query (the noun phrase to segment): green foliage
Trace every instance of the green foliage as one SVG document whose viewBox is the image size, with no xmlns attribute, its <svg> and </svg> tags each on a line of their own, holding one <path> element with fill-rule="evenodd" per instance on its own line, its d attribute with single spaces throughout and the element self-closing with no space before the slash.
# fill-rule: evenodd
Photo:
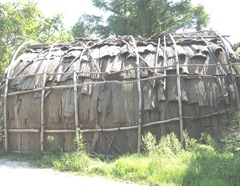
<svg viewBox="0 0 240 186">
<path fill-rule="evenodd" d="M 196 139 L 192 138 L 188 135 L 187 131 L 183 131 L 183 142 L 185 151 L 191 152 L 195 151 L 198 147 L 199 144 L 198 144 Z"/>
<path fill-rule="evenodd" d="M 224 150 L 228 152 L 237 153 L 239 153 L 240 155 L 240 115 L 239 111 L 237 112 L 232 113 L 232 122 L 231 120 L 232 126 L 230 128 L 228 133 L 224 135 L 222 141 L 224 145 Z"/>
<path fill-rule="evenodd" d="M 76 149 L 78 153 L 85 154 L 86 154 L 86 144 L 84 143 L 83 134 L 81 132 L 77 132 L 79 133 L 76 133 L 76 136 L 74 140 L 75 144 L 77 149 Z"/>
<path fill-rule="evenodd" d="M 96 28 L 97 30 L 97 27 L 99 31 L 101 26 L 98 25 L 102 22 L 102 18 L 99 16 L 83 14 L 84 15 L 80 16 L 77 22 L 71 29 L 71 33 L 75 39 L 85 37 L 87 37 L 94 33 Z"/>
<path fill-rule="evenodd" d="M 53 136 L 49 136 L 48 135 L 47 140 L 48 145 L 47 152 L 53 155 L 58 155 L 62 154 L 63 150 L 62 150 L 57 141 L 57 138 Z"/>
<path fill-rule="evenodd" d="M 88 169 L 90 162 L 90 158 L 85 154 L 80 154 L 76 152 L 77 153 L 68 153 L 64 154 L 58 159 L 53 162 L 53 165 L 55 169 L 62 171 L 70 171 L 79 172 L 83 172 L 83 173 L 87 171 L 86 169 Z"/>
<path fill-rule="evenodd" d="M 106 23 L 100 21 L 100 17 L 95 17 L 92 15 L 88 15 L 91 17 L 91 21 L 84 21 L 87 19 L 80 19 L 73 28 L 75 33 L 78 31 L 74 28 L 79 28 L 79 34 L 81 34 L 81 31 L 86 29 L 92 33 L 98 34 L 104 37 L 106 37 L 112 34 L 119 35 L 131 35 L 135 36 L 135 37 L 139 35 L 146 38 L 158 33 L 169 30 L 173 32 L 181 28 L 193 28 L 200 31 L 204 27 L 206 27 L 209 21 L 209 15 L 205 11 L 204 6 L 200 5 L 194 6 L 191 5 L 191 0 L 172 1 L 168 0 L 113 0 L 109 1 L 103 0 L 92 0 L 94 6 L 108 13 L 108 17 Z M 89 33 L 88 31 L 83 33 Z"/>
<path fill-rule="evenodd" d="M 227 151 L 224 146 L 216 145 L 217 142 L 210 136 L 206 134 L 202 135 L 202 139 L 200 140 L 203 144 L 192 138 L 185 131 L 183 136 L 184 138 L 184 146 L 181 146 L 176 136 L 172 133 L 162 137 L 159 141 L 150 133 L 148 133 L 143 137 L 144 147 L 146 153 L 142 154 L 125 155 L 110 161 L 108 160 L 102 161 L 97 158 L 90 158 L 90 156 L 82 152 L 84 148 L 84 143 L 81 134 L 76 142 L 80 148 L 79 149 L 80 151 L 69 153 L 63 153 L 57 156 L 48 153 L 38 157 L 36 162 L 43 167 L 49 166 L 62 171 L 68 171 L 75 172 L 82 174 L 103 176 L 111 178 L 135 182 L 137 183 L 150 185 L 173 186 L 183 185 L 190 186 L 217 186 L 234 185 L 238 186 L 240 182 L 240 178 L 239 174 L 240 170 L 240 154 Z M 27 155 L 25 159 L 35 159 L 37 158 L 32 158 Z M 22 157 L 13 155 L 16 158 L 22 159 Z M 54 137 L 49 139 L 54 142 Z M 224 148 L 222 150 L 218 148 Z"/>
<path fill-rule="evenodd" d="M 236 42 L 238 43 L 233 44 L 233 49 L 239 56 L 240 52 L 240 42 Z"/>
<path fill-rule="evenodd" d="M 148 155 L 165 156 L 170 156 L 174 155 L 178 153 L 182 150 L 182 146 L 181 144 L 174 133 L 170 133 L 170 134 L 165 136 L 161 138 L 159 142 L 157 144 L 156 137 L 151 134 L 152 133 L 147 133 L 142 139 L 144 145 L 144 149 L 145 149 Z"/>
<path fill-rule="evenodd" d="M 12 51 L 19 45 L 25 41 L 29 40 L 33 40 L 37 41 L 41 43 L 50 43 L 59 40 L 71 40 L 71 36 L 64 27 L 62 20 L 63 16 L 60 14 L 55 15 L 51 18 L 44 16 L 41 11 L 38 10 L 37 5 L 34 1 L 26 1 L 22 2 L 18 1 L 17 2 L 0 4 L 0 66 L 0 75 L 2 75 L 11 58 Z"/>
</svg>

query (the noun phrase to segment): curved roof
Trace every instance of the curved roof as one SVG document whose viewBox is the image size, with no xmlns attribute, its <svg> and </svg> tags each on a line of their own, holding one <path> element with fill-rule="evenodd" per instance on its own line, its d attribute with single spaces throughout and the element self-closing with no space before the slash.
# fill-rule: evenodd
<svg viewBox="0 0 240 186">
<path fill-rule="evenodd" d="M 201 37 L 195 35 L 190 37 L 181 35 L 175 36 L 177 46 L 175 48 L 171 39 L 167 38 L 165 47 L 162 39 L 153 39 L 149 40 L 135 39 L 128 36 L 104 40 L 84 39 L 80 39 L 75 42 L 69 43 L 59 43 L 55 45 L 35 45 L 31 46 L 20 56 L 16 60 L 9 78 L 20 77 L 10 82 L 10 86 L 16 88 L 16 91 L 38 88 L 42 87 L 42 80 L 41 76 L 25 76 L 38 74 L 40 75 L 45 73 L 49 74 L 48 79 L 48 86 L 52 86 L 60 82 L 65 81 L 73 76 L 70 74 L 75 70 L 79 76 L 94 79 L 104 80 L 109 79 L 117 79 L 119 80 L 136 78 L 135 74 L 136 62 L 136 56 L 139 57 L 142 78 L 157 76 L 162 76 L 164 72 L 176 69 L 176 53 L 177 53 L 180 66 L 180 73 L 190 75 L 225 75 L 230 74 L 229 63 L 228 58 L 231 58 L 232 62 L 236 62 L 236 57 L 231 48 L 225 46 L 221 40 L 216 36 Z M 236 67 L 233 73 L 237 73 L 238 68 Z M 134 48 L 134 42 L 136 42 L 137 48 Z"/>
</svg>

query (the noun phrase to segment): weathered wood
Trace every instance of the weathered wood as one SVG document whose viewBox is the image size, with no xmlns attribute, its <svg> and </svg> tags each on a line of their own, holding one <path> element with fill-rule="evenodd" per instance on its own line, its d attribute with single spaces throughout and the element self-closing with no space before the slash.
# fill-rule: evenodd
<svg viewBox="0 0 240 186">
<path fill-rule="evenodd" d="M 8 129 L 8 132 L 13 133 L 39 133 L 39 129 Z"/>
<path fill-rule="evenodd" d="M 43 78 L 42 90 L 41 99 L 41 132 L 40 139 L 41 151 L 44 151 L 44 130 L 45 126 L 44 121 L 44 111 L 45 95 L 45 86 L 47 77 L 46 73 L 44 73 Z"/>
<path fill-rule="evenodd" d="M 137 77 L 136 75 L 137 79 L 138 96 L 139 101 L 138 108 L 138 123 L 139 121 L 138 126 L 138 148 L 137 146 L 138 153 L 141 153 L 141 145 L 142 129 L 142 96 L 141 83 L 140 78 L 141 80 L 140 73 L 140 66 L 139 55 L 135 39 L 131 36 L 131 37 L 135 51 L 136 57 L 136 63 L 137 67 L 136 71 Z"/>
<path fill-rule="evenodd" d="M 8 97 L 7 99 L 8 89 L 9 79 L 7 78 L 5 83 L 4 98 L 3 97 L 4 101 L 4 114 L 3 112 L 4 116 L 3 114 L 4 120 L 4 147 L 7 152 L 8 149 L 8 126 L 7 121 L 8 123 L 7 118 L 7 101 Z M 8 74 L 7 72 L 7 76 L 8 78 Z"/>
<path fill-rule="evenodd" d="M 73 72 L 73 78 L 74 92 L 73 90 L 74 98 L 74 111 L 75 119 L 76 135 L 76 140 L 79 141 L 79 132 L 81 132 L 80 126 L 79 123 L 79 114 L 78 116 L 79 111 L 78 100 L 78 95 L 77 80 L 77 75 L 75 69 Z M 76 70 L 75 64 L 74 67 Z"/>
<path fill-rule="evenodd" d="M 45 129 L 45 133 L 76 133 L 76 129 Z"/>
<path fill-rule="evenodd" d="M 17 149 L 31 149 L 37 140 L 36 148 L 43 149 L 43 140 L 39 141 L 40 137 L 46 139 L 45 133 L 58 136 L 60 145 L 67 150 L 73 139 L 75 133 L 83 132 L 86 139 L 96 152 L 104 153 L 135 152 L 141 150 L 141 144 L 137 143 L 141 140 L 142 130 L 153 132 L 158 138 L 170 132 L 174 132 L 178 135 L 183 127 L 180 120 L 182 116 L 185 129 L 188 129 L 192 136 L 199 138 L 198 133 L 211 128 L 215 134 L 223 124 L 229 125 L 225 114 L 219 119 L 213 114 L 221 114 L 221 110 L 237 106 L 236 93 L 230 78 L 231 64 L 226 62 L 228 56 L 221 42 L 218 37 L 214 40 L 208 40 L 210 46 L 220 63 L 216 63 L 210 50 L 201 38 L 191 41 L 191 39 L 171 41 L 169 36 L 156 37 L 154 41 L 138 40 L 131 37 L 125 37 L 115 40 L 100 42 L 95 42 L 91 40 L 81 40 L 74 43 L 67 43 L 60 46 L 53 46 L 43 50 L 39 49 L 30 49 L 16 60 L 21 62 L 13 67 L 12 74 L 4 79 L 2 88 L 7 81 L 9 91 L 1 97 L 7 97 L 8 102 L 7 107 L 8 129 L 39 129 L 39 134 L 23 133 L 9 134 L 9 148 Z M 233 55 L 230 59 L 236 66 L 236 71 L 232 71 L 235 78 L 239 78 L 238 59 Z M 44 73 L 48 76 L 45 87 L 42 77 Z M 48 110 L 43 117 L 44 106 Z M 180 100 L 184 110 L 180 111 Z M 52 92 L 48 100 L 45 96 Z M 222 73 L 222 66 L 227 74 Z M 122 143 L 120 138 L 127 138 Z M 230 102 L 226 102 L 225 98 L 229 98 Z M 97 134 L 93 141 L 93 133 Z M 16 143 L 16 135 L 20 137 Z M 85 45 L 89 41 L 89 48 Z M 191 118 L 195 125 L 191 125 Z M 139 91 L 143 91 L 140 97 Z M 199 119 L 200 116 L 207 119 Z M 180 85 L 177 84 L 180 78 Z M 115 149 L 114 144 L 119 150 Z M 78 116 L 78 120 L 74 117 Z"/>
<path fill-rule="evenodd" d="M 164 90 L 166 90 L 166 84 L 167 70 L 168 66 L 167 65 L 167 61 L 166 46 L 166 36 L 164 36 L 164 65 L 163 63 L 164 71 Z"/>
<path fill-rule="evenodd" d="M 35 41 L 30 40 L 32 41 L 25 42 L 21 45 L 18 47 L 13 56 L 9 66 L 8 67 L 6 74 L 6 79 L 4 93 L 4 147 L 7 152 L 8 148 L 8 132 L 7 115 L 7 103 L 8 91 L 9 79 L 11 75 L 13 66 L 17 65 L 18 63 L 18 61 L 15 61 L 16 58 L 19 53 L 22 49 L 24 47 L 29 44 L 34 43 L 39 43 Z"/>
<path fill-rule="evenodd" d="M 181 79 L 180 74 L 180 68 L 179 64 L 177 48 L 175 40 L 171 34 L 170 33 L 170 37 L 174 45 L 175 55 L 176 68 L 177 80 L 177 88 L 178 100 L 179 114 L 180 130 L 180 140 L 182 144 L 183 142 L 183 120 L 182 116 L 183 118 L 182 111 L 182 99 L 181 88 L 180 77 Z"/>
<path fill-rule="evenodd" d="M 222 41 L 225 51 L 227 54 L 227 59 L 228 67 L 230 72 L 231 78 L 231 80 L 233 84 L 234 90 L 236 93 L 236 102 L 238 103 L 236 103 L 239 108 L 240 108 L 239 92 L 236 84 L 236 80 L 234 76 L 233 77 L 232 63 L 231 65 L 230 55 L 226 45 L 222 36 L 219 34 L 215 32 L 220 38 Z M 238 123 L 240 129 L 240 118 L 239 116 Z M 239 110 L 240 112 L 240 109 Z"/>
</svg>

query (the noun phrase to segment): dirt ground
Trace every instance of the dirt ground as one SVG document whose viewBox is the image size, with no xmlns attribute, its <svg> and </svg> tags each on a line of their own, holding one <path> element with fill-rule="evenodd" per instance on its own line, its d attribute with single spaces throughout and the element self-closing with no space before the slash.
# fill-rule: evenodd
<svg viewBox="0 0 240 186">
<path fill-rule="evenodd" d="M 71 186 L 69 185 L 78 186 L 96 186 L 94 185 L 101 186 L 138 186 L 138 184 L 135 184 L 123 182 L 119 182 L 105 179 L 106 178 L 98 177 L 75 176 L 68 173 L 58 172 L 51 169 L 44 169 L 40 168 L 32 167 L 26 162 L 15 161 L 11 161 L 7 159 L 0 159 L 0 185 L 17 186 L 39 186 Z"/>
</svg>

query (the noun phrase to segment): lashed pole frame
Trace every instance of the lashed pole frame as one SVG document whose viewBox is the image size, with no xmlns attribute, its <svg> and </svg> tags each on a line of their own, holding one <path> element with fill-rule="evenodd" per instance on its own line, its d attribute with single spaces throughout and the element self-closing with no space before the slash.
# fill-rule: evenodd
<svg viewBox="0 0 240 186">
<path fill-rule="evenodd" d="M 237 95 L 236 96 L 236 100 L 238 108 L 238 111 L 240 111 L 240 107 L 239 92 L 236 84 L 236 80 L 234 76 L 233 75 L 232 65 L 229 52 L 226 45 L 224 41 L 224 38 L 220 34 L 215 32 L 220 38 L 223 44 L 225 51 L 227 55 L 225 56 L 227 56 L 227 60 L 229 67 L 230 74 L 232 83 L 233 83 L 234 89 Z M 240 116 L 238 119 L 238 124 L 240 129 Z"/>
<path fill-rule="evenodd" d="M 180 68 L 178 56 L 177 47 L 175 40 L 171 34 L 169 35 L 174 45 L 175 55 L 176 68 L 177 80 L 177 88 L 178 100 L 179 114 L 180 130 L 180 141 L 183 145 L 183 120 L 182 107 L 181 88 L 180 77 L 181 79 L 180 74 Z"/>
<path fill-rule="evenodd" d="M 137 149 L 138 153 L 141 153 L 141 144 L 142 128 L 142 94 L 141 85 L 140 68 L 140 62 L 138 50 L 135 39 L 134 39 L 132 35 L 131 37 L 136 56 L 136 63 L 137 67 L 136 70 L 137 80 L 138 96 L 139 100 L 138 109 L 138 140 Z"/>
<path fill-rule="evenodd" d="M 44 111 L 45 95 L 46 85 L 45 87 L 47 78 L 47 75 L 46 71 L 43 75 L 43 82 L 41 92 L 41 109 L 40 107 L 41 113 L 41 120 L 40 137 L 40 147 L 41 151 L 44 151 L 44 142 L 45 126 L 45 122 L 44 117 L 45 119 Z M 45 69 L 48 69 L 49 60 L 52 54 L 52 51 L 54 47 L 57 43 L 60 43 L 58 42 L 57 42 L 53 44 L 49 50 L 49 52 L 46 59 L 46 65 Z"/>
<path fill-rule="evenodd" d="M 9 80 L 12 70 L 13 67 L 17 61 L 15 61 L 16 58 L 21 49 L 25 46 L 32 43 L 38 43 L 38 42 L 30 40 L 31 41 L 25 42 L 21 45 L 18 48 L 15 52 L 8 67 L 6 75 L 6 79 L 4 91 L 4 111 L 3 115 L 4 119 L 4 147 L 7 152 L 8 150 L 8 132 L 7 115 L 7 104 L 8 88 Z"/>
</svg>

